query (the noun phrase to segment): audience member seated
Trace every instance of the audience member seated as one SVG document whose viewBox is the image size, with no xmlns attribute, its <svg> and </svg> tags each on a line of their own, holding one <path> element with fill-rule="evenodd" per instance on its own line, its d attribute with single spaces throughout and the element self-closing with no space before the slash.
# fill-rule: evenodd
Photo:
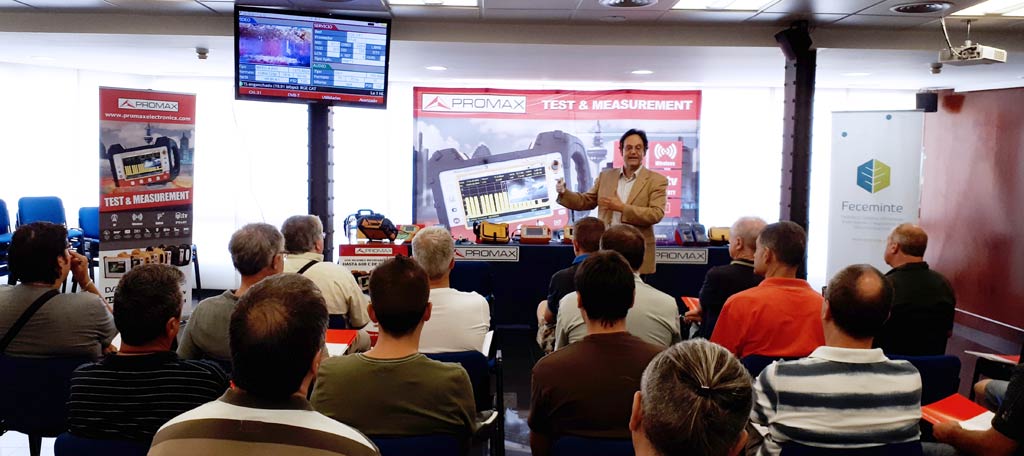
<svg viewBox="0 0 1024 456">
<path fill-rule="evenodd" d="M 707 456 L 738 456 L 744 450 L 748 436 L 745 430 L 752 406 L 752 393 L 751 378 L 741 363 L 722 347 L 702 339 L 695 339 L 673 345 L 655 357 L 644 371 L 641 383 L 641 390 L 635 393 L 630 424 L 634 449 L 638 456 L 700 455 Z"/>
<path fill-rule="evenodd" d="M 324 234 L 321 220 L 315 215 L 297 215 L 289 218 L 282 224 L 281 231 L 285 242 L 284 272 L 298 273 L 311 279 L 320 289 L 327 304 L 328 312 L 332 315 L 338 315 L 344 318 L 349 329 L 363 329 L 369 321 L 366 309 L 367 300 L 352 274 L 345 266 L 324 261 Z M 360 330 L 350 347 L 349 351 L 364 351 L 370 348 L 370 338 L 366 330 Z"/>
<path fill-rule="evenodd" d="M 475 402 L 468 374 L 460 365 L 431 360 L 418 352 L 419 339 L 425 322 L 431 318 L 430 292 L 427 274 L 413 259 L 397 257 L 381 264 L 372 271 L 369 284 L 371 301 L 369 308 L 370 319 L 378 324 L 380 332 L 377 344 L 366 353 L 330 358 L 320 366 L 312 399 L 315 409 L 336 420 L 351 425 L 372 436 L 393 437 L 397 436 L 454 435 L 467 445 L 474 430 Z M 415 239 L 423 235 L 422 230 Z"/>
<path fill-rule="evenodd" d="M 869 265 L 851 265 L 838 272 L 829 282 L 820 318 L 824 329 L 826 345 L 818 348 L 805 359 L 775 362 L 767 367 L 754 383 L 755 402 L 751 417 L 752 422 L 769 428 L 760 451 L 761 455 L 778 455 L 782 443 L 790 441 L 809 446 L 828 448 L 861 448 L 919 440 L 920 404 L 922 381 L 915 367 L 907 361 L 888 359 L 880 349 L 872 348 L 872 340 L 879 333 L 892 307 L 892 287 L 881 273 Z"/>
<path fill-rule="evenodd" d="M 931 270 L 923 258 L 927 245 L 927 233 L 919 227 L 911 224 L 903 224 L 896 227 L 888 238 L 883 260 L 893 268 L 885 275 L 893 285 L 895 296 L 891 315 L 879 337 L 875 341 L 875 346 L 883 349 L 886 353 L 912 356 L 945 355 L 947 341 L 952 332 L 956 303 L 955 294 L 949 282 L 938 272 Z"/>
<path fill-rule="evenodd" d="M 600 239 L 605 230 L 605 225 L 601 220 L 595 217 L 585 217 L 575 222 L 573 226 L 573 248 L 576 256 L 570 266 L 553 274 L 550 280 L 547 298 L 539 303 L 537 312 L 538 318 L 538 332 L 537 343 L 546 354 L 554 350 L 555 323 L 560 301 L 566 295 L 575 291 L 573 280 L 575 272 L 579 264 L 591 253 L 598 251 L 600 247 Z"/>
<path fill-rule="evenodd" d="M 757 217 L 743 217 L 736 221 L 730 229 L 729 245 L 728 250 L 732 261 L 727 265 L 713 267 L 707 273 L 702 287 L 699 293 L 699 302 L 700 308 L 688 311 L 684 317 L 687 322 L 700 322 L 700 326 L 696 334 L 697 337 L 710 338 L 725 302 L 732 295 L 759 285 L 764 278 L 754 273 L 754 256 L 757 238 L 767 222 Z"/>
<path fill-rule="evenodd" d="M 39 299 L 48 294 L 53 295 L 34 314 L 1 352 L 9 356 L 41 358 L 54 357 L 83 357 L 100 358 L 104 350 L 112 350 L 110 344 L 117 332 L 111 313 L 88 274 L 89 262 L 84 256 L 70 250 L 67 239 L 67 232 L 64 226 L 46 222 L 35 222 L 19 227 L 13 235 L 8 252 L 9 271 L 20 283 L 14 286 L 0 286 L 0 334 L 6 335 L 23 314 Z M 59 293 L 70 272 L 83 291 L 78 293 Z"/>
<path fill-rule="evenodd" d="M 578 267 L 575 277 L 576 297 L 588 334 L 581 340 L 542 358 L 533 368 L 531 406 L 528 422 L 533 456 L 547 456 L 555 440 L 563 436 L 576 436 L 593 438 L 630 439 L 629 425 L 633 394 L 639 390 L 641 377 L 648 364 L 664 347 L 649 343 L 627 332 L 627 314 L 632 304 L 636 282 L 634 274 L 635 266 L 631 266 L 622 255 L 613 251 L 601 251 L 592 254 Z M 570 304 L 563 300 L 562 311 Z M 606 236 L 616 229 L 619 225 L 610 229 Z"/>
<path fill-rule="evenodd" d="M 241 286 L 236 290 L 227 290 L 220 295 L 205 299 L 194 309 L 184 329 L 177 352 L 179 356 L 185 359 L 211 359 L 228 365 L 233 357 L 230 348 L 229 323 L 240 298 L 248 289 L 266 277 L 281 273 L 283 269 L 283 237 L 275 226 L 263 223 L 252 223 L 244 226 L 233 234 L 229 242 L 229 249 L 234 267 L 241 274 Z"/>
<path fill-rule="evenodd" d="M 990 379 L 984 379 L 973 385 L 976 401 L 980 404 L 990 410 L 995 411 L 1001 406 L 1004 401 L 1009 384 L 1009 382 L 1004 380 Z"/>
<path fill-rule="evenodd" d="M 937 440 L 953 446 L 960 454 L 992 456 L 1007 456 L 1021 453 L 1021 443 L 1024 439 L 1024 365 L 1018 364 L 1008 384 L 1004 399 L 991 423 L 992 427 L 984 431 L 965 430 L 955 421 L 940 423 L 934 426 L 933 434 Z"/>
<path fill-rule="evenodd" d="M 600 239 L 601 250 L 610 250 L 619 253 L 627 260 L 633 271 L 635 296 L 626 318 L 626 330 L 631 334 L 650 343 L 666 347 L 681 340 L 679 312 L 676 299 L 643 282 L 638 272 L 644 260 L 645 241 L 641 231 L 629 225 L 616 225 L 607 229 Z M 560 303 L 556 326 L 555 346 L 556 350 L 583 339 L 588 333 L 588 328 L 581 314 L 579 306 L 573 304 L 578 300 L 575 292 L 565 296 Z"/>
<path fill-rule="evenodd" d="M 712 334 L 711 341 L 720 344 L 741 358 L 752 354 L 781 357 L 804 357 L 824 343 L 820 317 L 823 297 L 813 290 L 805 280 L 796 278 L 797 270 L 805 258 L 806 234 L 801 226 L 789 221 L 783 221 L 766 226 L 757 238 L 754 259 L 754 273 L 766 277 L 758 286 L 736 294 L 727 300 Z"/>
<path fill-rule="evenodd" d="M 432 308 L 430 320 L 424 324 L 419 341 L 419 353 L 438 353 L 468 351 L 472 350 L 481 351 L 485 336 L 490 328 L 490 311 L 487 299 L 475 292 L 464 292 L 451 288 L 449 278 L 454 265 L 454 242 L 449 232 L 442 227 L 428 227 L 418 232 L 412 242 L 413 259 L 425 270 L 429 280 L 430 293 L 429 298 Z"/>
<path fill-rule="evenodd" d="M 210 455 L 254 455 L 258 454 L 371 456 L 379 454 L 375 446 L 363 433 L 315 412 L 306 399 L 308 390 L 321 362 L 328 318 L 325 302 L 316 285 L 309 279 L 296 274 L 281 274 L 264 280 L 250 288 L 239 300 L 230 320 L 230 345 L 234 369 L 232 387 L 220 398 L 174 418 L 157 431 L 149 456 Z"/>
<path fill-rule="evenodd" d="M 171 418 L 220 397 L 228 387 L 228 376 L 213 362 L 180 360 L 171 347 L 178 332 L 183 299 L 184 274 L 173 266 L 149 264 L 135 267 L 121 279 L 114 295 L 114 319 L 121 336 L 120 352 L 108 356 L 100 362 L 79 367 L 72 376 L 68 404 L 68 425 L 71 433 L 81 437 L 96 439 L 134 440 L 149 444 L 157 430 Z"/>
</svg>

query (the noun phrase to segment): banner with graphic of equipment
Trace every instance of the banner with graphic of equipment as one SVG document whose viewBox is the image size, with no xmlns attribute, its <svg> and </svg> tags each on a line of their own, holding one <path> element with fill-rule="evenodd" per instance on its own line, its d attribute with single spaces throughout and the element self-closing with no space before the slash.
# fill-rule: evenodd
<svg viewBox="0 0 1024 456">
<path fill-rule="evenodd" d="M 618 143 L 621 134 L 632 128 L 645 130 L 650 142 L 644 166 L 669 178 L 666 212 L 661 224 L 667 234 L 681 221 L 696 221 L 698 213 L 700 91 L 653 91 L 631 90 L 593 91 L 419 88 L 414 89 L 415 142 L 414 149 L 414 223 L 447 226 L 456 237 L 472 238 L 473 223 L 485 220 L 509 224 L 513 230 L 526 225 L 545 225 L 556 231 L 578 219 L 598 211 L 570 211 L 556 203 L 555 181 L 562 178 L 573 191 L 589 191 L 601 170 L 623 165 Z"/>
<path fill-rule="evenodd" d="M 196 95 L 188 94 L 100 87 L 100 248 L 98 286 L 104 297 L 111 303 L 119 279 L 134 267 L 144 264 L 159 263 L 178 266 L 188 280 L 183 287 L 189 304 L 194 281 L 192 270 L 193 168 L 194 160 Z"/>
<path fill-rule="evenodd" d="M 888 235 L 900 223 L 917 223 L 919 219 L 920 195 L 920 172 L 922 156 L 924 117 L 921 111 L 870 111 L 866 112 L 833 112 L 829 212 L 828 247 L 826 277 L 830 277 L 843 268 L 852 264 L 870 264 L 883 271 L 890 269 L 884 261 L 884 251 Z"/>
</svg>

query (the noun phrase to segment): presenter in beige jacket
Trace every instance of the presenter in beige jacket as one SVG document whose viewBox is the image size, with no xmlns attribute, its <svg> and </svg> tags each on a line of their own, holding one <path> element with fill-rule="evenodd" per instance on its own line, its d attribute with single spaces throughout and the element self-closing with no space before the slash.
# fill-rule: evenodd
<svg viewBox="0 0 1024 456">
<path fill-rule="evenodd" d="M 619 145 L 624 164 L 622 168 L 614 168 L 603 171 L 596 180 L 593 187 L 588 192 L 575 192 L 567 190 L 564 181 L 560 180 L 557 185 L 558 198 L 557 202 L 568 209 L 580 211 L 598 208 L 598 217 L 609 226 L 617 224 L 629 224 L 640 230 L 646 241 L 644 263 L 638 272 L 642 274 L 650 274 L 655 272 L 655 241 L 653 225 L 661 221 L 665 213 L 667 178 L 643 167 L 643 162 L 648 146 L 647 134 L 642 130 L 630 129 L 621 136 Z"/>
</svg>

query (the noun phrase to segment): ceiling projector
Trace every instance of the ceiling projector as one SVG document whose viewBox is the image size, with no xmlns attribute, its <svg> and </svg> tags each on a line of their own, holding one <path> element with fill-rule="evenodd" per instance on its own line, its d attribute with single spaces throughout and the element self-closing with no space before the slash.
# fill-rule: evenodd
<svg viewBox="0 0 1024 456">
<path fill-rule="evenodd" d="M 1004 50 L 988 46 L 981 45 L 967 40 L 963 46 L 953 47 L 940 51 L 938 59 L 940 63 L 957 66 L 963 66 L 998 63 L 1005 63 L 1007 59 L 1007 52 Z"/>
</svg>

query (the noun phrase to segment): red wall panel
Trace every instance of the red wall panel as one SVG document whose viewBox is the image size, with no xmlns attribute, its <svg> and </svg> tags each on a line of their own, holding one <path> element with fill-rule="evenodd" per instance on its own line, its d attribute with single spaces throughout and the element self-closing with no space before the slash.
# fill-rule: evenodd
<svg viewBox="0 0 1024 456">
<path fill-rule="evenodd" d="M 925 158 L 922 171 L 921 224 L 930 236 L 925 259 L 951 281 L 956 292 L 959 308 L 1018 327 L 1024 327 L 1024 89 L 1007 89 L 959 94 L 945 93 L 940 95 L 939 111 L 925 115 Z"/>
</svg>

